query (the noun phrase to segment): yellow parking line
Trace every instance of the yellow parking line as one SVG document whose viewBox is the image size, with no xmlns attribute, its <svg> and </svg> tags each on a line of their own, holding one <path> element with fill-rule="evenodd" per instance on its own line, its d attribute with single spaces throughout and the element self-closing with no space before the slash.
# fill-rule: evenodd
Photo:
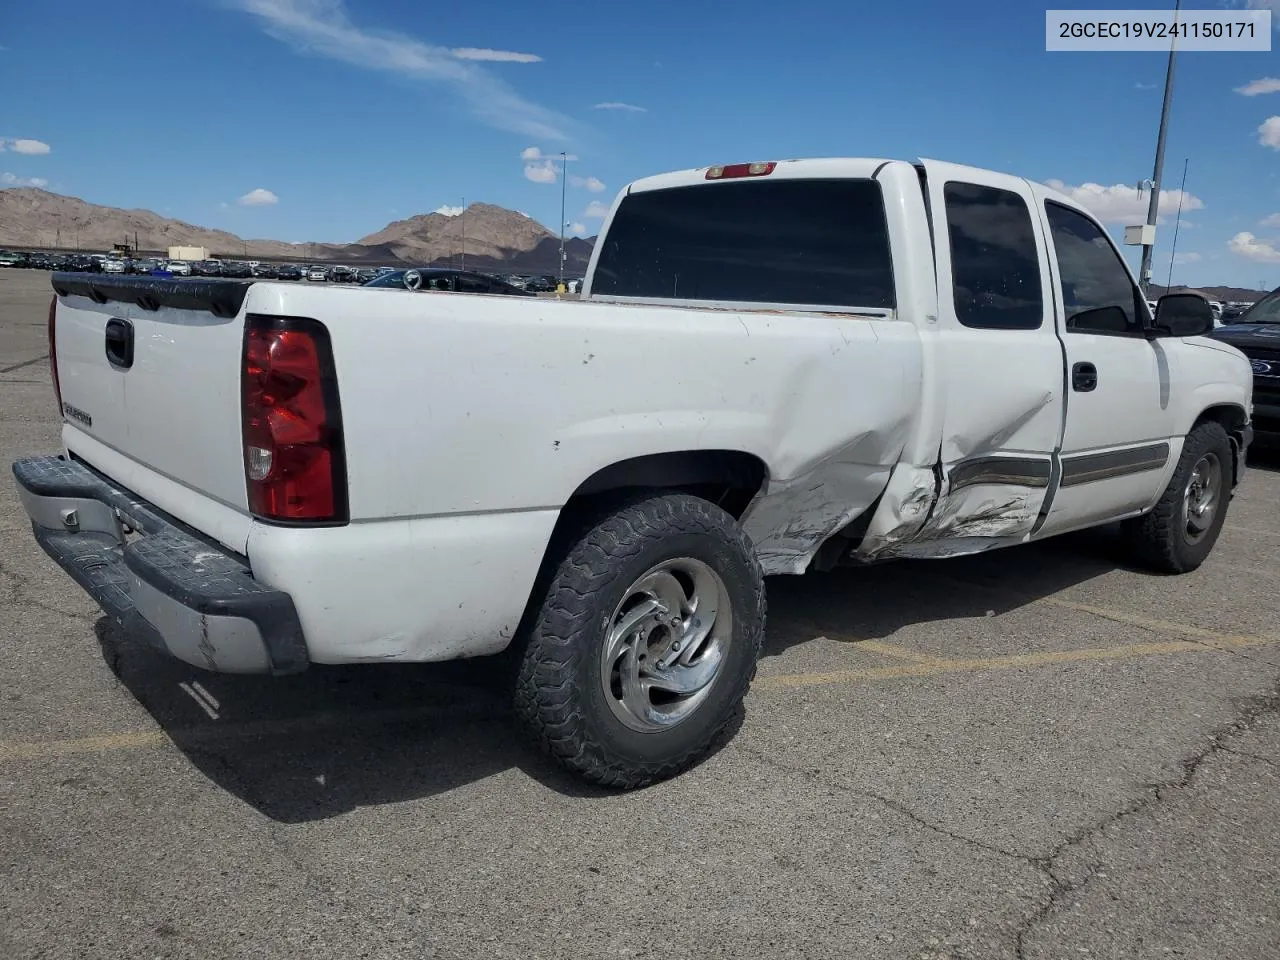
<svg viewBox="0 0 1280 960">
<path fill-rule="evenodd" d="M 13 760 L 40 759 L 86 753 L 96 753 L 156 746 L 161 744 L 168 739 L 161 730 L 135 731 L 73 739 L 32 742 L 12 742 L 0 741 L 0 762 Z"/>
<path fill-rule="evenodd" d="M 1090 604 L 1051 598 L 1044 598 L 1038 601 L 1054 606 L 1086 613 L 1115 622 L 1138 627 L 1156 633 L 1194 637 L 1207 643 L 1222 645 L 1226 647 L 1246 647 L 1277 642 L 1278 638 L 1232 635 L 1180 623 L 1151 618 Z"/>
<path fill-rule="evenodd" d="M 1229 648 L 1254 646 L 1280 642 L 1280 637 L 1274 636 L 1255 637 L 1230 634 L 1206 629 L 1187 624 L 1148 617 L 1107 607 L 1053 597 L 1037 597 L 1005 587 L 970 581 L 940 574 L 931 574 L 935 579 L 968 589 L 976 588 L 1015 597 L 1028 605 L 1043 604 L 1085 613 L 1115 622 L 1137 627 L 1154 633 L 1172 636 L 1193 637 L 1206 643 L 1222 645 Z"/>
<path fill-rule="evenodd" d="M 766 675 L 757 677 L 751 689 L 768 691 L 800 687 L 976 672 L 1032 669 L 1079 662 L 1120 660 L 1180 653 L 1211 652 L 1214 648 L 1198 642 L 1172 640 L 1161 642 L 1125 645 L 1114 647 L 1040 652 L 999 657 L 943 660 L 854 670 L 842 670 L 819 673 Z M 1275 642 L 1263 638 L 1235 638 L 1237 646 L 1261 644 Z"/>
<path fill-rule="evenodd" d="M 1280 531 L 1265 530 L 1237 525 L 1225 524 L 1224 529 L 1238 532 L 1271 537 L 1280 537 Z"/>
<path fill-rule="evenodd" d="M 1171 654 L 1222 651 L 1280 643 L 1280 637 L 1233 635 L 1090 604 L 1051 597 L 1034 597 L 1004 588 L 937 575 L 939 579 L 967 588 L 975 587 L 1017 596 L 1028 604 L 1042 603 L 1087 614 L 1167 636 L 1195 638 L 1097 648 L 1036 652 L 997 657 L 949 659 L 931 656 L 902 645 L 823 632 L 813 623 L 796 624 L 816 638 L 855 645 L 856 649 L 901 661 L 899 665 L 810 673 L 759 675 L 752 685 L 753 691 L 786 690 L 791 688 L 977 672 L 1035 669 L 1079 662 L 1124 660 Z M 164 730 L 157 729 L 57 740 L 28 742 L 0 741 L 0 762 L 108 752 L 159 746 L 170 740 Z M 337 723 L 347 728 L 362 723 L 409 719 L 440 712 L 444 708 L 418 707 L 374 711 L 363 715 L 324 714 L 273 721 L 258 721 L 185 731 L 195 736 L 210 736 L 215 739 L 305 731 Z M 448 711 L 470 713 L 466 706 L 453 706 Z"/>
<path fill-rule="evenodd" d="M 879 654 L 894 659 L 909 661 L 914 663 L 936 665 L 949 663 L 952 661 L 913 650 L 901 645 L 869 640 L 855 641 L 857 650 Z"/>
</svg>

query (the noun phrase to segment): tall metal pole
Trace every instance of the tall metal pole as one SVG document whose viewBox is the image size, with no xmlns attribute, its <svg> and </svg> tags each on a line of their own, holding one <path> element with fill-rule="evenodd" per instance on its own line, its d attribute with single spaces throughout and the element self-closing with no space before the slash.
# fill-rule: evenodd
<svg viewBox="0 0 1280 960">
<path fill-rule="evenodd" d="M 466 239 L 465 220 L 466 207 L 465 196 L 462 199 L 462 209 L 460 215 L 461 237 L 461 260 L 460 269 L 465 271 L 465 243 Z"/>
<path fill-rule="evenodd" d="M 1171 104 L 1176 56 L 1176 33 L 1172 40 L 1168 61 L 1162 110 L 1160 119 L 1152 185 L 1152 189 L 1147 218 L 1147 224 L 1154 231 L 1157 219 L 1161 188 L 1161 181 L 1169 113 Z M 1153 243 L 1143 245 L 1140 275 L 1140 284 L 1144 297 L 1149 298 L 1149 291 L 1154 247 Z M 1180 0 L 1176 0 L 1175 9 L 1175 24 L 1177 21 L 1176 13 L 1180 10 Z"/>
<path fill-rule="evenodd" d="M 567 177 L 567 153 L 562 151 L 561 155 L 562 159 L 562 200 L 560 214 L 560 259 L 558 277 L 558 288 L 563 285 L 564 279 L 565 255 L 565 212 Z"/>
</svg>

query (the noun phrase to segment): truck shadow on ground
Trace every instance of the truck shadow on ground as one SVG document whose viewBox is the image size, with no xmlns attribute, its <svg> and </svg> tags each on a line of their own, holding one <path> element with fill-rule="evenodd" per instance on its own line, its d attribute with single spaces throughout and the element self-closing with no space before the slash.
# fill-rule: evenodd
<svg viewBox="0 0 1280 960">
<path fill-rule="evenodd" d="M 516 770 L 561 794 L 585 797 L 606 795 L 561 773 L 521 738 L 510 714 L 501 657 L 425 665 L 318 666 L 292 678 L 244 677 L 210 674 L 162 656 L 103 617 L 96 627 L 104 658 L 120 681 L 152 715 L 168 737 L 206 777 L 276 822 L 298 823 L 338 816 L 359 807 L 431 797 Z M 769 581 L 770 618 L 766 657 L 816 637 L 815 628 L 864 639 L 888 637 L 909 624 L 1000 614 L 1118 568 L 1122 559 L 1105 532 L 1090 532 L 967 558 L 900 562 L 802 577 L 779 577 Z M 726 741 L 744 718 L 738 716 Z M 1016 592 L 997 588 L 1016 584 Z"/>
</svg>

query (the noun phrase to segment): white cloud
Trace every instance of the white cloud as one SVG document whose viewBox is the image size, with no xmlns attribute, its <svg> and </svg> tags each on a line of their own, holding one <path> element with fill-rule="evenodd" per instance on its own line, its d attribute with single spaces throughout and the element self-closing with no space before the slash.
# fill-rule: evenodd
<svg viewBox="0 0 1280 960">
<path fill-rule="evenodd" d="M 224 201 L 219 203 L 219 208 L 223 210 L 229 209 L 229 204 Z"/>
<path fill-rule="evenodd" d="M 9 187 L 30 187 L 43 188 L 48 185 L 48 181 L 43 178 L 26 178 L 20 177 L 12 173 L 6 172 L 0 174 L 0 186 Z"/>
<path fill-rule="evenodd" d="M 602 181 L 595 177 L 587 177 L 571 176 L 569 179 L 569 184 L 577 188 L 584 188 L 591 192 L 602 192 L 606 189 L 606 185 Z"/>
<path fill-rule="evenodd" d="M 1241 87 L 1235 88 L 1235 92 L 1247 96 L 1252 96 L 1280 92 L 1280 78 L 1263 78 L 1251 82 Z"/>
<path fill-rule="evenodd" d="M 1135 89 L 1142 90 L 1152 90 L 1157 89 L 1158 85 L 1156 84 L 1147 84 L 1140 82 L 1135 82 Z"/>
<path fill-rule="evenodd" d="M 1200 262 L 1204 257 L 1198 252 L 1188 252 L 1174 255 L 1174 264 L 1187 264 Z"/>
<path fill-rule="evenodd" d="M 554 163 L 549 158 L 537 162 L 525 164 L 524 173 L 525 178 L 535 183 L 546 184 L 555 184 L 558 179 L 558 174 Z"/>
<path fill-rule="evenodd" d="M 610 207 L 601 201 L 592 201 L 581 215 L 585 218 L 597 218 L 602 219 L 608 215 Z"/>
<path fill-rule="evenodd" d="M 14 139 L 0 138 L 0 151 L 8 150 L 12 152 L 27 155 L 48 155 L 51 151 L 50 145 L 39 140 L 22 138 Z"/>
<path fill-rule="evenodd" d="M 1262 123 L 1257 130 L 1260 144 L 1280 151 L 1280 116 L 1272 116 Z"/>
<path fill-rule="evenodd" d="M 243 206 L 268 206 L 278 204 L 278 197 L 270 191 L 262 188 L 257 188 L 242 196 L 238 199 L 237 203 Z"/>
<path fill-rule="evenodd" d="M 585 236 L 587 229 L 585 225 L 579 222 L 575 222 L 570 225 L 569 229 L 571 233 L 576 236 Z"/>
<path fill-rule="evenodd" d="M 561 156 L 558 152 L 550 154 L 544 153 L 538 146 L 531 146 L 521 152 L 521 159 L 525 161 L 550 160 L 557 162 L 561 161 Z M 569 153 L 562 158 L 570 162 L 574 162 L 579 159 L 576 155 Z"/>
<path fill-rule="evenodd" d="M 524 149 L 521 153 L 521 159 L 525 162 L 524 171 L 525 178 L 533 182 L 543 184 L 553 184 L 558 182 L 559 171 L 562 163 L 576 161 L 578 157 L 572 154 L 561 155 L 544 153 L 538 146 L 531 146 Z"/>
<path fill-rule="evenodd" d="M 1259 226 L 1280 228 L 1280 213 L 1276 213 L 1267 217 L 1260 221 Z"/>
<path fill-rule="evenodd" d="M 614 110 L 632 112 L 647 112 L 646 108 L 622 102 L 602 102 L 594 105 L 594 109 L 603 110 Z"/>
<path fill-rule="evenodd" d="M 453 217 L 458 216 L 463 213 L 464 208 L 461 206 L 455 206 L 443 205 L 432 212 L 449 217 Z"/>
<path fill-rule="evenodd" d="M 1251 260 L 1269 263 L 1280 263 L 1280 249 L 1270 242 L 1259 239 L 1249 232 L 1239 232 L 1229 242 L 1228 246 L 1232 253 Z"/>
<path fill-rule="evenodd" d="M 1280 0 L 1218 0 L 1217 7 L 1232 9 L 1271 10 L 1273 14 L 1272 19 L 1273 30 L 1280 32 Z"/>
<path fill-rule="evenodd" d="M 527 212 L 523 211 L 516 211 L 519 215 L 528 219 L 532 219 Z"/>
<path fill-rule="evenodd" d="M 482 48 L 455 48 L 451 52 L 454 57 L 463 60 L 498 62 L 507 62 L 530 63 L 541 62 L 543 58 L 537 55 L 532 54 Z"/>
<path fill-rule="evenodd" d="M 1047 180 L 1048 186 L 1065 194 L 1088 209 L 1103 222 L 1129 225 L 1145 222 L 1150 196 L 1149 192 L 1145 192 L 1139 197 L 1136 185 L 1117 184 L 1112 186 L 1105 186 L 1090 182 L 1077 186 L 1066 185 L 1062 180 Z M 1201 209 L 1205 206 L 1201 199 L 1189 193 L 1184 194 L 1179 190 L 1161 190 L 1157 215 L 1171 215 L 1177 212 L 1181 196 L 1183 212 Z"/>
<path fill-rule="evenodd" d="M 559 115 L 528 100 L 479 65 L 461 59 L 450 49 L 425 43 L 401 33 L 363 29 L 352 22 L 342 0 L 226 0 L 233 5 L 260 20 L 264 32 L 304 53 L 316 54 L 360 68 L 392 74 L 399 77 L 451 85 L 480 120 L 498 129 L 553 140 L 564 140 L 566 121 Z"/>
</svg>

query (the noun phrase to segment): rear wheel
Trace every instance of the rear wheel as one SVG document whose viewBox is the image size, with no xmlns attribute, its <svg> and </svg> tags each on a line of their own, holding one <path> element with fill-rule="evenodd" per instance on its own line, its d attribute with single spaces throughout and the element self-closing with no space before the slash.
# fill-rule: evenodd
<svg viewBox="0 0 1280 960">
<path fill-rule="evenodd" d="M 634 789 L 674 775 L 697 763 L 713 746 L 739 711 L 759 656 L 765 617 L 763 579 L 750 542 L 731 515 L 707 501 L 683 494 L 650 496 L 624 505 L 591 524 L 567 545 L 525 630 L 516 685 L 515 706 L 518 717 L 542 749 L 562 766 L 583 779 L 606 786 Z"/>
<path fill-rule="evenodd" d="M 1187 437 L 1178 465 L 1160 500 L 1150 513 L 1122 524 L 1123 534 L 1142 563 L 1159 572 L 1179 574 L 1197 569 L 1213 549 L 1224 522 L 1231 494 L 1231 480 L 1233 473 L 1233 449 L 1225 429 L 1218 422 L 1208 421 L 1196 426 Z"/>
</svg>

